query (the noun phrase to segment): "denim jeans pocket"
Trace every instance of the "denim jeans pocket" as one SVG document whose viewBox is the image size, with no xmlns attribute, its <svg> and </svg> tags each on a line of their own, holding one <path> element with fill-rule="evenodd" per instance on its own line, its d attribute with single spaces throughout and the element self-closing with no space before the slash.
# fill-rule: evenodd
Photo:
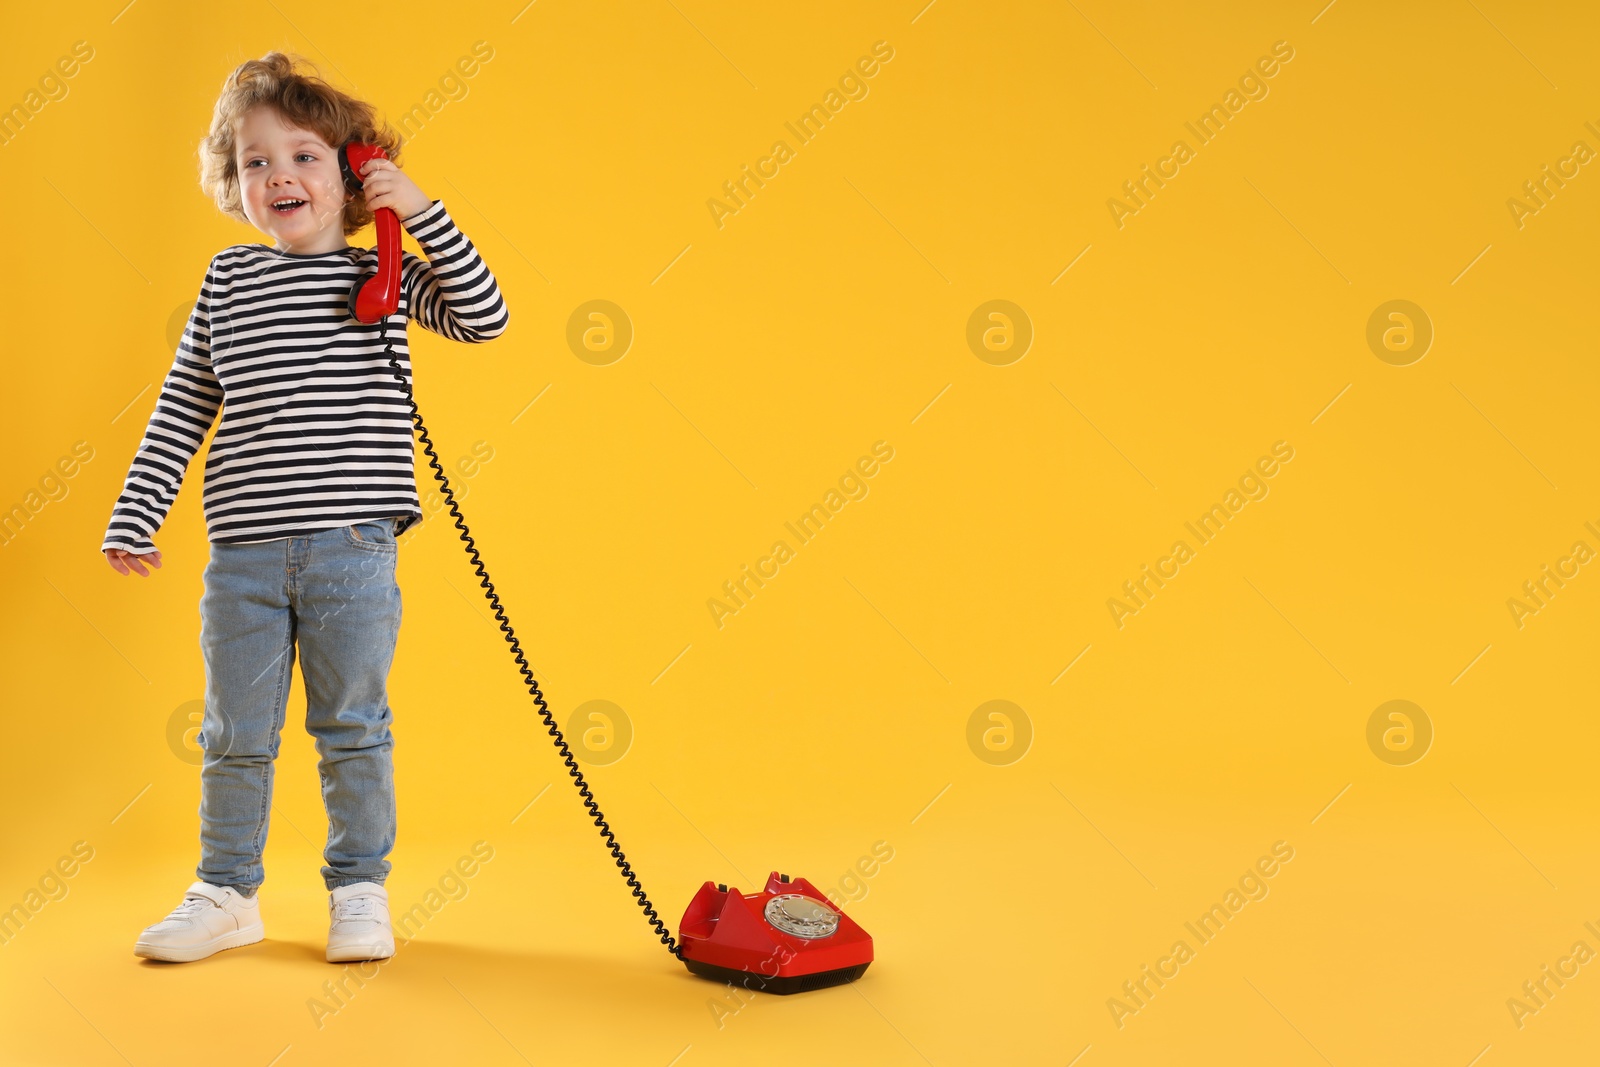
<svg viewBox="0 0 1600 1067">
<path fill-rule="evenodd" d="M 392 517 L 355 523 L 345 528 L 347 540 L 350 544 L 380 551 L 396 551 L 395 521 Z"/>
</svg>

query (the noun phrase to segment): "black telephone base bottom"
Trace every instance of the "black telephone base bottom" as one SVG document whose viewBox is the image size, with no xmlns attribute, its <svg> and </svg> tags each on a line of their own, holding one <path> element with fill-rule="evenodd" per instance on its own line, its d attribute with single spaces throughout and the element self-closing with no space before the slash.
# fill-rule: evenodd
<svg viewBox="0 0 1600 1067">
<path fill-rule="evenodd" d="M 722 967 L 685 958 L 684 962 L 690 972 L 697 976 L 725 983 L 739 985 L 754 991 L 785 995 L 815 990 L 853 981 L 864 973 L 870 963 L 805 975 L 769 977 L 758 973 Z"/>
</svg>

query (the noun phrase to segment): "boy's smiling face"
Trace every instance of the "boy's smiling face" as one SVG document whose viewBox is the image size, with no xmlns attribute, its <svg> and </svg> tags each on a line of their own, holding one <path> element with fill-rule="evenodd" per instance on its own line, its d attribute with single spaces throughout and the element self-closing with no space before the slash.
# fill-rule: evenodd
<svg viewBox="0 0 1600 1067">
<path fill-rule="evenodd" d="M 306 254 L 326 252 L 349 246 L 343 232 L 343 208 L 351 196 L 345 188 L 336 150 L 313 131 L 293 127 L 273 108 L 265 105 L 253 108 L 240 120 L 236 131 L 237 161 L 242 207 L 249 221 L 265 234 L 273 238 L 279 251 Z"/>
</svg>

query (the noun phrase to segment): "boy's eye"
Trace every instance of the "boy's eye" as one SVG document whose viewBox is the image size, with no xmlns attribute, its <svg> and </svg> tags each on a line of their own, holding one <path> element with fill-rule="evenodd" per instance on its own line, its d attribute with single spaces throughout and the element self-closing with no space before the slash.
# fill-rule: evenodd
<svg viewBox="0 0 1600 1067">
<path fill-rule="evenodd" d="M 304 158 L 314 162 L 317 157 L 313 154 L 308 152 L 296 153 L 295 159 L 298 160 Z M 245 165 L 246 168 L 252 168 L 258 163 L 263 163 L 268 162 L 264 159 L 259 157 L 249 161 Z"/>
</svg>

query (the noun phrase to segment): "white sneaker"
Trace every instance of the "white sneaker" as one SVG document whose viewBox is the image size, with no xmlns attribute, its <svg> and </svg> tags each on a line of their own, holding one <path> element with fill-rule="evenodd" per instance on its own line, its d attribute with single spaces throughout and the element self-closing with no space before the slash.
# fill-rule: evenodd
<svg viewBox="0 0 1600 1067">
<path fill-rule="evenodd" d="M 197 880 L 187 890 L 183 901 L 163 920 L 145 929 L 136 944 L 134 954 L 140 957 L 171 962 L 187 962 L 199 960 L 225 949 L 244 946 L 264 940 L 264 931 L 257 896 L 246 897 L 230 886 L 219 886 Z"/>
<path fill-rule="evenodd" d="M 329 896 L 330 925 L 326 959 L 331 962 L 385 959 L 393 956 L 395 951 L 386 890 L 381 884 L 370 882 L 360 882 L 333 888 Z"/>
</svg>

